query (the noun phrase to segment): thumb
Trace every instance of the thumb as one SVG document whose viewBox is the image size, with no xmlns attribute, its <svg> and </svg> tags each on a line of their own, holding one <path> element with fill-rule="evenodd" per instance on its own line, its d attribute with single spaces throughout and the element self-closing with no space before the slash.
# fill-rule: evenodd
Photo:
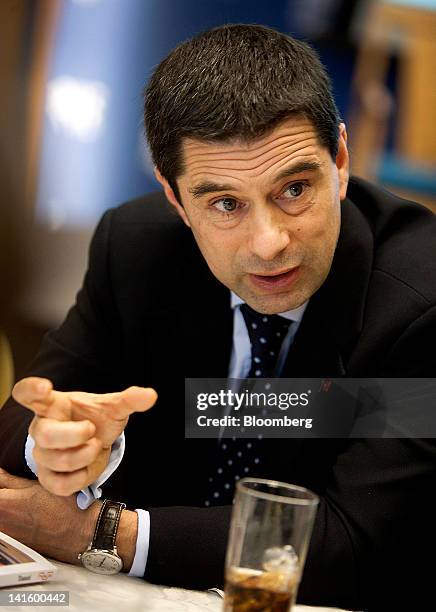
<svg viewBox="0 0 436 612">
<path fill-rule="evenodd" d="M 26 488 L 33 485 L 35 481 L 29 479 L 16 476 L 11 474 L 2 468 L 0 468 L 0 488 L 19 489 Z"/>
<path fill-rule="evenodd" d="M 133 412 L 143 412 L 150 409 L 155 403 L 158 397 L 157 392 L 152 388 L 145 388 L 136 386 L 132 386 L 120 392 L 110 393 L 91 396 L 91 394 L 84 394 L 83 400 L 76 394 L 69 397 L 73 403 L 85 408 L 88 407 L 96 407 L 107 410 L 107 416 L 114 420 L 126 420 Z M 93 403 L 89 404 L 87 396 L 91 397 Z"/>
</svg>

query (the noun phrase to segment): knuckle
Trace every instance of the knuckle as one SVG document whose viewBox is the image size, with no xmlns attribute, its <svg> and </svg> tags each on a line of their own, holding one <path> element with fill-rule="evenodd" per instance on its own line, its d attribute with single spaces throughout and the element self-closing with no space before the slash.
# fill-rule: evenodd
<svg viewBox="0 0 436 612">
<path fill-rule="evenodd" d="M 84 439 L 86 439 L 92 434 L 95 429 L 95 427 L 93 423 L 89 420 L 85 420 L 78 424 L 77 427 L 77 435 Z"/>
<path fill-rule="evenodd" d="M 125 403 L 129 401 L 133 398 L 136 397 L 137 393 L 140 388 L 135 386 L 132 386 L 122 391 L 119 395 L 118 400 Z"/>
<path fill-rule="evenodd" d="M 95 425 L 92 421 L 88 420 L 86 421 L 85 422 L 85 430 L 87 434 L 89 434 L 95 431 L 96 428 Z"/>
<path fill-rule="evenodd" d="M 71 453 L 63 452 L 62 452 L 58 455 L 56 463 L 57 471 L 66 472 L 72 471 L 74 469 L 73 460 Z"/>
<path fill-rule="evenodd" d="M 49 407 L 43 403 L 39 402 L 32 401 L 32 405 L 33 409 L 37 409 L 39 417 L 46 417 L 49 411 Z"/>
<path fill-rule="evenodd" d="M 49 428 L 44 428 L 39 431 L 37 440 L 42 447 L 49 447 L 53 444 L 54 440 L 53 430 L 52 432 Z"/>
<path fill-rule="evenodd" d="M 62 475 L 57 474 L 53 474 L 52 478 L 50 483 L 51 491 L 57 495 L 62 496 L 69 496 L 72 492 L 70 489 L 69 479 Z"/>
</svg>

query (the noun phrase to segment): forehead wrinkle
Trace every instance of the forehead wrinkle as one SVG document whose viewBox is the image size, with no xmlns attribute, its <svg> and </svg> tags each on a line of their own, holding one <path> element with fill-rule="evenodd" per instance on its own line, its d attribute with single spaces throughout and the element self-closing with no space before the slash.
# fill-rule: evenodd
<svg viewBox="0 0 436 612">
<path fill-rule="evenodd" d="M 301 140 L 296 140 L 288 134 L 284 136 L 274 138 L 273 140 L 255 148 L 250 147 L 250 149 L 245 148 L 237 149 L 233 146 L 230 149 L 216 150 L 212 153 L 211 151 L 195 152 L 190 152 L 194 163 L 197 158 L 212 156 L 209 159 L 214 160 L 226 155 L 226 159 L 237 160 L 240 158 L 230 158 L 229 155 L 244 155 L 244 158 L 249 161 L 269 152 L 274 149 L 280 147 L 284 147 L 291 143 L 293 145 L 297 145 L 313 138 L 318 144 L 318 138 L 316 133 L 313 129 L 309 134 L 305 130 L 298 132 L 298 136 L 306 132 L 306 137 Z M 203 148 L 212 146 L 199 141 L 195 146 Z M 254 154 L 250 155 L 252 149 Z M 219 149 L 219 144 L 215 147 Z"/>
<path fill-rule="evenodd" d="M 216 182 L 218 183 L 224 183 L 224 181 L 228 179 L 237 181 L 241 183 L 243 183 L 244 182 L 242 178 L 236 177 L 231 175 L 227 175 L 219 172 L 215 172 L 216 168 L 215 166 L 214 168 L 207 172 L 207 178 L 204 177 L 204 173 L 203 172 L 199 172 L 198 174 L 192 176 L 192 180 L 193 179 L 197 176 L 203 177 L 205 181 L 212 182 L 210 181 L 209 181 L 209 177 L 214 176 L 218 177 L 220 179 Z"/>
<path fill-rule="evenodd" d="M 256 173 L 251 173 L 249 178 L 256 178 L 262 175 L 266 171 L 271 171 L 275 170 L 274 174 L 276 175 L 281 168 L 289 166 L 291 167 L 294 162 L 306 160 L 307 161 L 315 161 L 319 162 L 319 160 L 315 153 L 311 152 L 304 152 L 304 150 L 297 155 L 291 159 L 287 156 L 283 156 L 266 169 L 263 167 L 259 167 L 259 171 Z"/>
<path fill-rule="evenodd" d="M 310 137 L 297 143 L 283 143 L 268 150 L 260 153 L 252 157 L 244 157 L 242 160 L 241 157 L 229 157 L 222 154 L 211 154 L 207 160 L 191 160 L 189 164 L 191 168 L 201 166 L 205 163 L 214 163 L 214 167 L 228 167 L 226 166 L 219 166 L 218 163 L 236 162 L 240 162 L 241 165 L 263 158 L 267 161 L 273 158 L 278 154 L 283 152 L 291 154 L 302 147 L 306 148 L 312 143 L 315 147 L 318 142 Z M 248 167 L 248 169 L 257 167 L 257 166 L 264 161 L 261 160 L 258 164 Z"/>
<path fill-rule="evenodd" d="M 207 161 L 213 162 L 218 161 L 237 161 L 248 162 L 259 158 L 277 150 L 290 150 L 292 151 L 297 149 L 306 143 L 311 142 L 316 146 L 318 143 L 316 137 L 308 136 L 308 137 L 297 142 L 291 142 L 287 141 L 274 146 L 264 151 L 259 152 L 252 156 L 243 155 L 242 160 L 240 155 L 236 157 L 229 157 L 229 155 L 238 155 L 234 150 L 228 152 L 227 154 L 223 152 L 213 152 L 209 151 L 206 155 L 201 153 L 201 157 L 208 157 Z M 194 166 L 205 162 L 203 159 L 197 159 L 200 155 L 193 155 L 190 161 L 190 166 Z"/>
<path fill-rule="evenodd" d="M 279 139 L 298 136 L 300 134 L 306 132 L 311 132 L 316 134 L 316 130 L 311 122 L 307 121 L 298 125 L 290 125 L 285 123 L 266 135 L 255 140 L 241 141 L 240 139 L 228 140 L 222 142 L 212 141 L 206 141 L 188 137 L 184 139 L 183 144 L 184 148 L 191 149 L 199 146 L 202 147 L 207 147 L 211 146 L 222 147 L 230 146 L 232 149 L 239 144 L 242 148 L 237 152 L 243 152 L 257 143 L 259 147 L 267 146 L 270 143 Z"/>
<path fill-rule="evenodd" d="M 290 163 L 299 157 L 304 156 L 316 156 L 316 151 L 309 152 L 312 145 L 309 138 L 308 143 L 304 148 L 300 148 L 300 142 L 298 147 L 294 147 L 290 149 L 287 147 L 281 147 L 281 151 L 276 151 L 274 155 L 270 155 L 265 159 L 261 159 L 257 164 L 247 167 L 246 164 L 249 160 L 241 160 L 237 159 L 233 161 L 239 161 L 242 163 L 236 168 L 229 168 L 227 164 L 223 165 L 215 164 L 212 166 L 204 165 L 204 162 L 200 162 L 190 165 L 190 173 L 192 180 L 205 173 L 210 174 L 217 174 L 216 169 L 251 172 L 259 170 L 259 173 L 262 173 L 264 166 L 277 157 L 277 162 L 284 160 Z M 213 162 L 213 159 L 207 161 Z M 228 159 L 223 161 L 232 161 Z M 293 155 L 298 152 L 297 156 Z"/>
<path fill-rule="evenodd" d="M 262 171 L 261 169 L 272 161 L 277 159 L 278 162 L 284 159 L 288 159 L 291 163 L 295 158 L 294 156 L 297 152 L 297 156 L 301 154 L 306 155 L 310 155 L 310 153 L 303 153 L 312 146 L 311 139 L 308 139 L 308 144 L 302 148 L 301 147 L 302 143 L 298 143 L 298 146 L 290 147 L 283 147 L 278 151 L 269 151 L 270 155 L 266 156 L 267 154 L 264 155 L 264 159 L 260 159 L 257 164 L 245 169 L 249 172 L 258 170 Z M 273 161 L 273 165 L 277 163 Z"/>
</svg>

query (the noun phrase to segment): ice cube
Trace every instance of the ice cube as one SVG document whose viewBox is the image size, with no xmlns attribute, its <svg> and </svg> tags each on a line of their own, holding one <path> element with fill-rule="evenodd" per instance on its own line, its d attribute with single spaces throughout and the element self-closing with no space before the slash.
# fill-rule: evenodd
<svg viewBox="0 0 436 612">
<path fill-rule="evenodd" d="M 282 547 L 272 547 L 265 550 L 262 561 L 263 567 L 266 571 L 274 572 L 278 571 L 288 573 L 294 573 L 298 566 L 298 557 L 294 549 L 291 545 L 286 545 Z"/>
</svg>

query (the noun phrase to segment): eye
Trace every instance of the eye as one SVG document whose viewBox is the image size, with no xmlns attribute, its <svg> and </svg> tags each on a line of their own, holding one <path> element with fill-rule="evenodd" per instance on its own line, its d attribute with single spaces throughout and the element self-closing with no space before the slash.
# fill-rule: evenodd
<svg viewBox="0 0 436 612">
<path fill-rule="evenodd" d="M 236 212 L 238 205 L 235 199 L 229 198 L 222 198 L 216 201 L 211 205 L 218 211 L 226 214 L 230 214 Z"/>
<path fill-rule="evenodd" d="M 289 194 L 291 198 L 296 198 L 302 195 L 303 192 L 306 185 L 302 182 L 297 182 L 290 185 L 282 192 L 284 196 L 287 192 Z"/>
</svg>

